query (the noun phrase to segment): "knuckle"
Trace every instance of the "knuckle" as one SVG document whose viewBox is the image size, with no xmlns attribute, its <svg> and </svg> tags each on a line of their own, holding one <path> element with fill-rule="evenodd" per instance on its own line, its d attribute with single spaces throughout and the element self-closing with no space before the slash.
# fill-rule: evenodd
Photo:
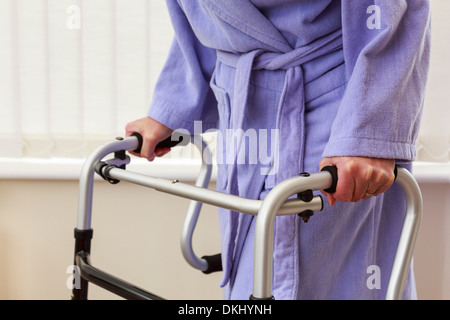
<svg viewBox="0 0 450 320">
<path fill-rule="evenodd" d="M 346 163 L 345 168 L 346 172 L 351 173 L 353 173 L 357 171 L 358 164 L 353 158 Z"/>
<path fill-rule="evenodd" d="M 375 170 L 373 166 L 369 166 L 366 168 L 365 175 L 365 179 L 366 181 L 370 181 L 372 178 L 374 174 L 374 172 Z"/>
<path fill-rule="evenodd" d="M 385 172 L 381 171 L 378 171 L 374 176 L 374 181 L 376 184 L 380 184 L 381 183 L 385 180 L 386 180 L 386 176 Z"/>
</svg>

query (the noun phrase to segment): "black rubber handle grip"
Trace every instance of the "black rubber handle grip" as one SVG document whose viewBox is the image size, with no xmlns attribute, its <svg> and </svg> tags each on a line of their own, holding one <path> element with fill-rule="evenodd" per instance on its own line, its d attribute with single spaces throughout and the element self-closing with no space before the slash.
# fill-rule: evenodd
<svg viewBox="0 0 450 320">
<path fill-rule="evenodd" d="M 337 167 L 335 166 L 327 166 L 323 168 L 322 167 L 321 171 L 327 171 L 331 174 L 332 178 L 332 182 L 331 186 L 327 189 L 323 190 L 328 193 L 332 193 L 336 192 L 337 180 L 338 182 Z M 394 180 L 396 180 L 397 176 L 398 168 L 397 170 L 397 165 L 395 165 L 394 172 Z"/>
<path fill-rule="evenodd" d="M 166 147 L 171 148 L 179 144 L 183 141 L 185 137 L 183 135 L 179 135 L 178 140 L 172 140 L 173 138 L 174 137 L 170 136 L 156 145 L 155 149 L 160 148 L 164 148 Z M 142 147 L 143 141 L 142 135 L 136 132 L 135 132 L 131 135 L 134 136 L 138 139 L 138 148 L 134 150 L 133 151 L 133 152 L 140 153 Z"/>
<path fill-rule="evenodd" d="M 332 193 L 336 192 L 336 188 L 338 179 L 337 172 L 337 167 L 335 166 L 326 166 L 322 168 L 321 171 L 328 171 L 331 175 L 332 179 L 332 183 L 330 187 L 329 188 L 324 190 L 324 191 L 328 193 Z"/>
<path fill-rule="evenodd" d="M 202 259 L 206 260 L 207 264 L 208 262 L 208 267 L 206 270 L 202 271 L 205 274 L 209 274 L 215 272 L 222 271 L 222 262 L 221 255 L 220 253 L 215 255 L 209 256 L 203 256 Z"/>
</svg>

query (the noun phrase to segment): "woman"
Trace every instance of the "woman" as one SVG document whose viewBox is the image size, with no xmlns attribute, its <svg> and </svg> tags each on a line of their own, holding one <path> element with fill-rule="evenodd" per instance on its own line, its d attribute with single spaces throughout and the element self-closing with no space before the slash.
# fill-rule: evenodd
<svg viewBox="0 0 450 320">
<path fill-rule="evenodd" d="M 401 163 L 408 168 L 415 155 L 415 144 L 422 110 L 429 60 L 430 5 L 428 0 L 391 1 L 387 0 L 338 1 L 328 0 L 167 0 L 175 34 L 175 38 L 166 63 L 158 81 L 148 116 L 127 124 L 127 135 L 137 131 L 145 137 L 140 155 L 150 160 L 167 153 L 169 149 L 155 149 L 156 144 L 180 128 L 194 132 L 194 121 L 201 121 L 202 129 L 219 128 L 217 190 L 255 199 L 262 199 L 280 181 L 303 172 L 315 172 L 327 165 L 337 165 L 339 179 L 336 192 L 332 194 L 325 193 L 329 203 L 305 225 L 297 215 L 277 217 L 275 227 L 273 292 L 275 299 L 380 299 L 384 298 L 405 210 L 401 191 L 393 184 L 395 163 Z M 228 299 L 248 299 L 252 291 L 254 217 L 219 208 L 221 225 L 224 297 Z M 269 164 L 260 157 L 252 162 L 254 136 L 249 132 L 257 133 L 257 148 L 271 151 Z M 411 269 L 404 295 L 405 300 L 416 298 L 413 274 Z M 262 136 L 263 130 L 269 130 L 276 134 Z"/>
</svg>

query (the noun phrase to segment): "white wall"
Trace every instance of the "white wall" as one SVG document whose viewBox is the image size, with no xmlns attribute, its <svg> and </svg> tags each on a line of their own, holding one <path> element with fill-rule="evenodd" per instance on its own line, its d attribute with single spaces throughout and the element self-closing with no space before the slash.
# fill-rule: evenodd
<svg viewBox="0 0 450 320">
<path fill-rule="evenodd" d="M 188 266 L 181 254 L 179 243 L 182 225 L 188 201 L 183 199 L 175 201 L 168 196 L 155 191 L 124 182 L 114 185 L 101 181 L 96 181 L 94 189 L 93 218 L 92 225 L 94 236 L 92 243 L 92 263 L 104 270 L 168 299 L 221 299 L 222 295 L 219 285 L 221 273 L 206 275 Z M 73 264 L 74 244 L 73 231 L 76 226 L 78 199 L 78 185 L 76 181 L 0 180 L 0 299 L 69 299 L 72 291 L 66 288 L 66 281 L 70 275 L 66 273 L 67 268 Z M 220 252 L 216 209 L 205 205 L 194 236 L 194 247 L 199 255 L 208 255 Z M 118 297 L 92 285 L 90 285 L 90 299 L 117 299 Z"/>
<path fill-rule="evenodd" d="M 179 242 L 184 215 L 188 201 L 180 198 L 176 200 L 171 196 L 125 182 L 113 185 L 98 180 L 94 186 L 92 260 L 93 264 L 115 275 L 169 299 L 221 299 L 223 293 L 219 287 L 221 273 L 206 275 L 188 266 L 181 254 Z M 65 285 L 69 275 L 66 271 L 73 261 L 74 242 L 73 233 L 76 223 L 78 200 L 78 183 L 74 180 L 0 180 L 0 299 L 69 299 L 71 292 Z M 415 268 L 419 299 L 450 299 L 450 236 L 447 231 L 450 227 L 450 184 L 420 184 L 424 199 L 424 212 L 415 252 Z M 218 253 L 220 249 L 216 209 L 205 204 L 194 237 L 194 245 L 199 255 Z M 90 285 L 90 299 L 117 299 L 117 296 Z"/>
<path fill-rule="evenodd" d="M 419 299 L 450 299 L 450 235 L 448 231 L 450 228 L 450 184 L 446 184 L 420 183 L 424 204 L 424 211 L 415 251 L 415 268 Z"/>
</svg>

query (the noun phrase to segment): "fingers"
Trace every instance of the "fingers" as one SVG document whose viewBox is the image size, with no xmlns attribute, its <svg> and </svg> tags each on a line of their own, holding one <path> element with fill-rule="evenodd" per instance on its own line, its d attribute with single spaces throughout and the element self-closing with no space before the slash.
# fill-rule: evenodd
<svg viewBox="0 0 450 320">
<path fill-rule="evenodd" d="M 139 133 L 142 137 L 142 144 L 141 149 L 139 153 L 132 151 L 129 153 L 136 156 L 145 158 L 150 161 L 154 161 L 155 157 L 159 157 L 163 156 L 169 152 L 171 148 L 156 148 L 157 144 L 172 134 L 173 130 L 169 128 L 155 120 L 149 117 L 144 117 L 144 118 L 136 120 L 127 124 L 126 127 L 126 135 L 130 136 L 134 133 Z"/>
<path fill-rule="evenodd" d="M 324 192 L 325 191 L 321 191 L 325 196 L 327 199 L 327 200 L 331 206 L 334 206 L 335 205 L 337 201 L 333 196 L 332 194 Z"/>
<path fill-rule="evenodd" d="M 332 158 L 324 158 L 320 164 L 320 168 L 329 165 L 336 166 L 338 170 L 338 180 L 336 188 L 336 192 L 331 195 L 323 191 L 322 192 L 327 198 L 330 205 L 334 205 L 336 201 L 351 202 L 357 202 L 363 199 L 367 199 L 385 192 L 392 184 L 394 180 L 394 172 L 395 160 L 391 159 L 368 158 L 362 157 L 334 157 Z"/>
<path fill-rule="evenodd" d="M 141 149 L 140 156 L 146 158 L 150 161 L 153 161 L 156 156 L 155 151 L 156 141 L 155 143 L 156 138 L 152 136 L 144 135 L 143 136 L 143 140 Z"/>
<path fill-rule="evenodd" d="M 146 158 L 150 161 L 153 161 L 155 157 L 154 149 L 157 143 L 153 141 L 157 138 L 150 136 L 148 130 L 147 122 L 144 118 L 128 123 L 126 126 L 126 136 L 130 136 L 134 133 L 139 133 L 142 137 L 142 143 L 141 148 L 139 153 L 132 151 L 129 153 L 136 156 Z"/>
</svg>

